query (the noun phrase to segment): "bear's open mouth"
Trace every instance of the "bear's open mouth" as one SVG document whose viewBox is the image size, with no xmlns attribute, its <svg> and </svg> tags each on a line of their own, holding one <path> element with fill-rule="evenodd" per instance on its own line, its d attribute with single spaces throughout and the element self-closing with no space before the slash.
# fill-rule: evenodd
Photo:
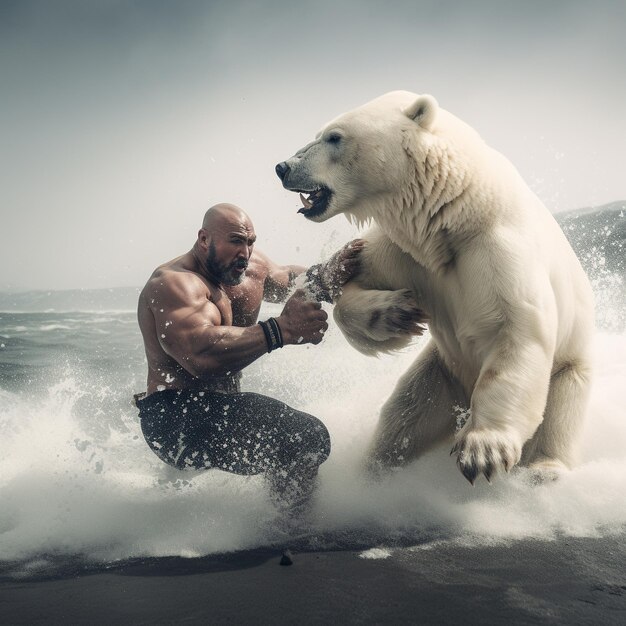
<svg viewBox="0 0 626 626">
<path fill-rule="evenodd" d="M 298 213 L 302 213 L 305 217 L 310 218 L 321 215 L 326 210 L 332 195 L 332 193 L 330 189 L 326 187 L 319 187 L 312 191 L 299 192 L 300 198 L 304 206 L 298 210 Z M 303 195 L 308 193 L 308 197 Z"/>
</svg>

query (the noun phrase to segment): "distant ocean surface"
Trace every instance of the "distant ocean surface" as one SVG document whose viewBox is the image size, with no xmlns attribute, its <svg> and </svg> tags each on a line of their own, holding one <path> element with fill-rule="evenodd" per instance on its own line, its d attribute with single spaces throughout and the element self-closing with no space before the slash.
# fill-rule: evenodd
<svg viewBox="0 0 626 626">
<path fill-rule="evenodd" d="M 111 290 L 0 294 L 0 574 L 17 577 L 46 571 L 63 559 L 106 562 L 139 556 L 200 555 L 268 545 L 285 539 L 259 477 L 239 477 L 216 471 L 183 473 L 168 468 L 145 446 L 131 395 L 145 389 L 145 357 L 134 311 L 138 288 Z M 451 541 L 472 544 L 535 537 L 550 539 L 558 535 L 595 536 L 626 531 L 626 403 L 623 389 L 626 378 L 626 314 L 624 256 L 626 232 L 623 202 L 559 217 L 591 278 L 598 302 L 595 380 L 580 466 L 558 483 L 532 488 L 524 472 L 498 479 L 491 486 L 482 481 L 472 490 L 456 469 L 446 450 L 440 450 L 377 483 L 368 485 L 359 472 L 359 462 L 371 435 L 381 406 L 425 339 L 400 354 L 373 359 L 353 351 L 333 325 L 320 347 L 291 346 L 260 359 L 244 373 L 244 389 L 270 394 L 323 419 L 332 434 L 333 452 L 321 471 L 321 485 L 310 522 L 309 537 L 320 549 L 355 544 L 374 546 Z M 278 314 L 280 307 L 267 305 L 261 315 Z"/>
</svg>

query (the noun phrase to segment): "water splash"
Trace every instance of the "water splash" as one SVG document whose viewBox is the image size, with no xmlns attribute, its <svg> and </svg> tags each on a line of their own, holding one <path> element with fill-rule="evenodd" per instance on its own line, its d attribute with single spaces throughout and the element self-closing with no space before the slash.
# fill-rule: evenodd
<svg viewBox="0 0 626 626">
<path fill-rule="evenodd" d="M 305 347 L 293 347 L 260 362 L 247 379 L 247 386 L 275 395 L 325 420 L 332 435 L 333 453 L 321 469 L 321 485 L 305 533 L 311 547 L 393 545 L 435 540 L 486 542 L 527 537 L 551 538 L 559 534 L 591 536 L 621 532 L 626 526 L 626 418 L 620 383 L 626 377 L 626 335 L 599 335 L 596 342 L 597 371 L 580 466 L 557 483 L 534 487 L 524 471 L 470 488 L 444 450 L 436 450 L 417 462 L 372 484 L 360 472 L 362 456 L 374 428 L 380 406 L 417 350 L 378 359 L 362 357 L 349 348 L 337 330 L 332 328 L 314 357 Z M 112 387 L 77 370 L 65 367 L 54 382 L 37 394 L 0 392 L 0 489 L 3 505 L 0 511 L 0 553 L 5 561 L 22 562 L 21 572 L 43 558 L 76 555 L 89 560 L 109 561 L 139 556 L 191 556 L 245 549 L 284 541 L 287 533 L 267 497 L 262 478 L 233 476 L 219 471 L 181 472 L 167 467 L 148 449 L 141 434 L 134 409 L 123 397 L 129 390 L 111 391 Z M 92 410 L 108 398 L 107 411 Z"/>
</svg>

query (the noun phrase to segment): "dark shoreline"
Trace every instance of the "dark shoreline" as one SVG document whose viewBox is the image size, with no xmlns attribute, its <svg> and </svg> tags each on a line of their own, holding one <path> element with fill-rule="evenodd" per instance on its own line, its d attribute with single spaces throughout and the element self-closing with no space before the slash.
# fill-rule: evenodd
<svg viewBox="0 0 626 626">
<path fill-rule="evenodd" d="M 552 541 L 523 540 L 506 545 L 467 547 L 444 543 L 418 548 L 394 548 L 386 559 L 363 559 L 356 550 L 293 552 L 293 566 L 279 566 L 281 550 L 268 548 L 190 559 L 171 557 L 139 559 L 86 568 L 71 562 L 47 576 L 42 572 L 29 578 L 8 578 L 6 567 L 0 580 L 0 623 L 8 625 L 35 624 L 302 624 L 502 624 L 626 624 L 626 536 L 598 538 L 562 538 Z"/>
</svg>

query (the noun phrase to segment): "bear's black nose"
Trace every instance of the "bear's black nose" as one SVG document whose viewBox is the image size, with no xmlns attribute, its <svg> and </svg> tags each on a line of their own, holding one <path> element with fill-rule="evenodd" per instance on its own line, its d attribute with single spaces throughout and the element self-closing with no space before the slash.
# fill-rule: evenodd
<svg viewBox="0 0 626 626">
<path fill-rule="evenodd" d="M 275 168 L 275 170 L 278 176 L 282 181 L 290 169 L 286 162 L 282 162 L 278 164 L 277 164 Z"/>
</svg>

